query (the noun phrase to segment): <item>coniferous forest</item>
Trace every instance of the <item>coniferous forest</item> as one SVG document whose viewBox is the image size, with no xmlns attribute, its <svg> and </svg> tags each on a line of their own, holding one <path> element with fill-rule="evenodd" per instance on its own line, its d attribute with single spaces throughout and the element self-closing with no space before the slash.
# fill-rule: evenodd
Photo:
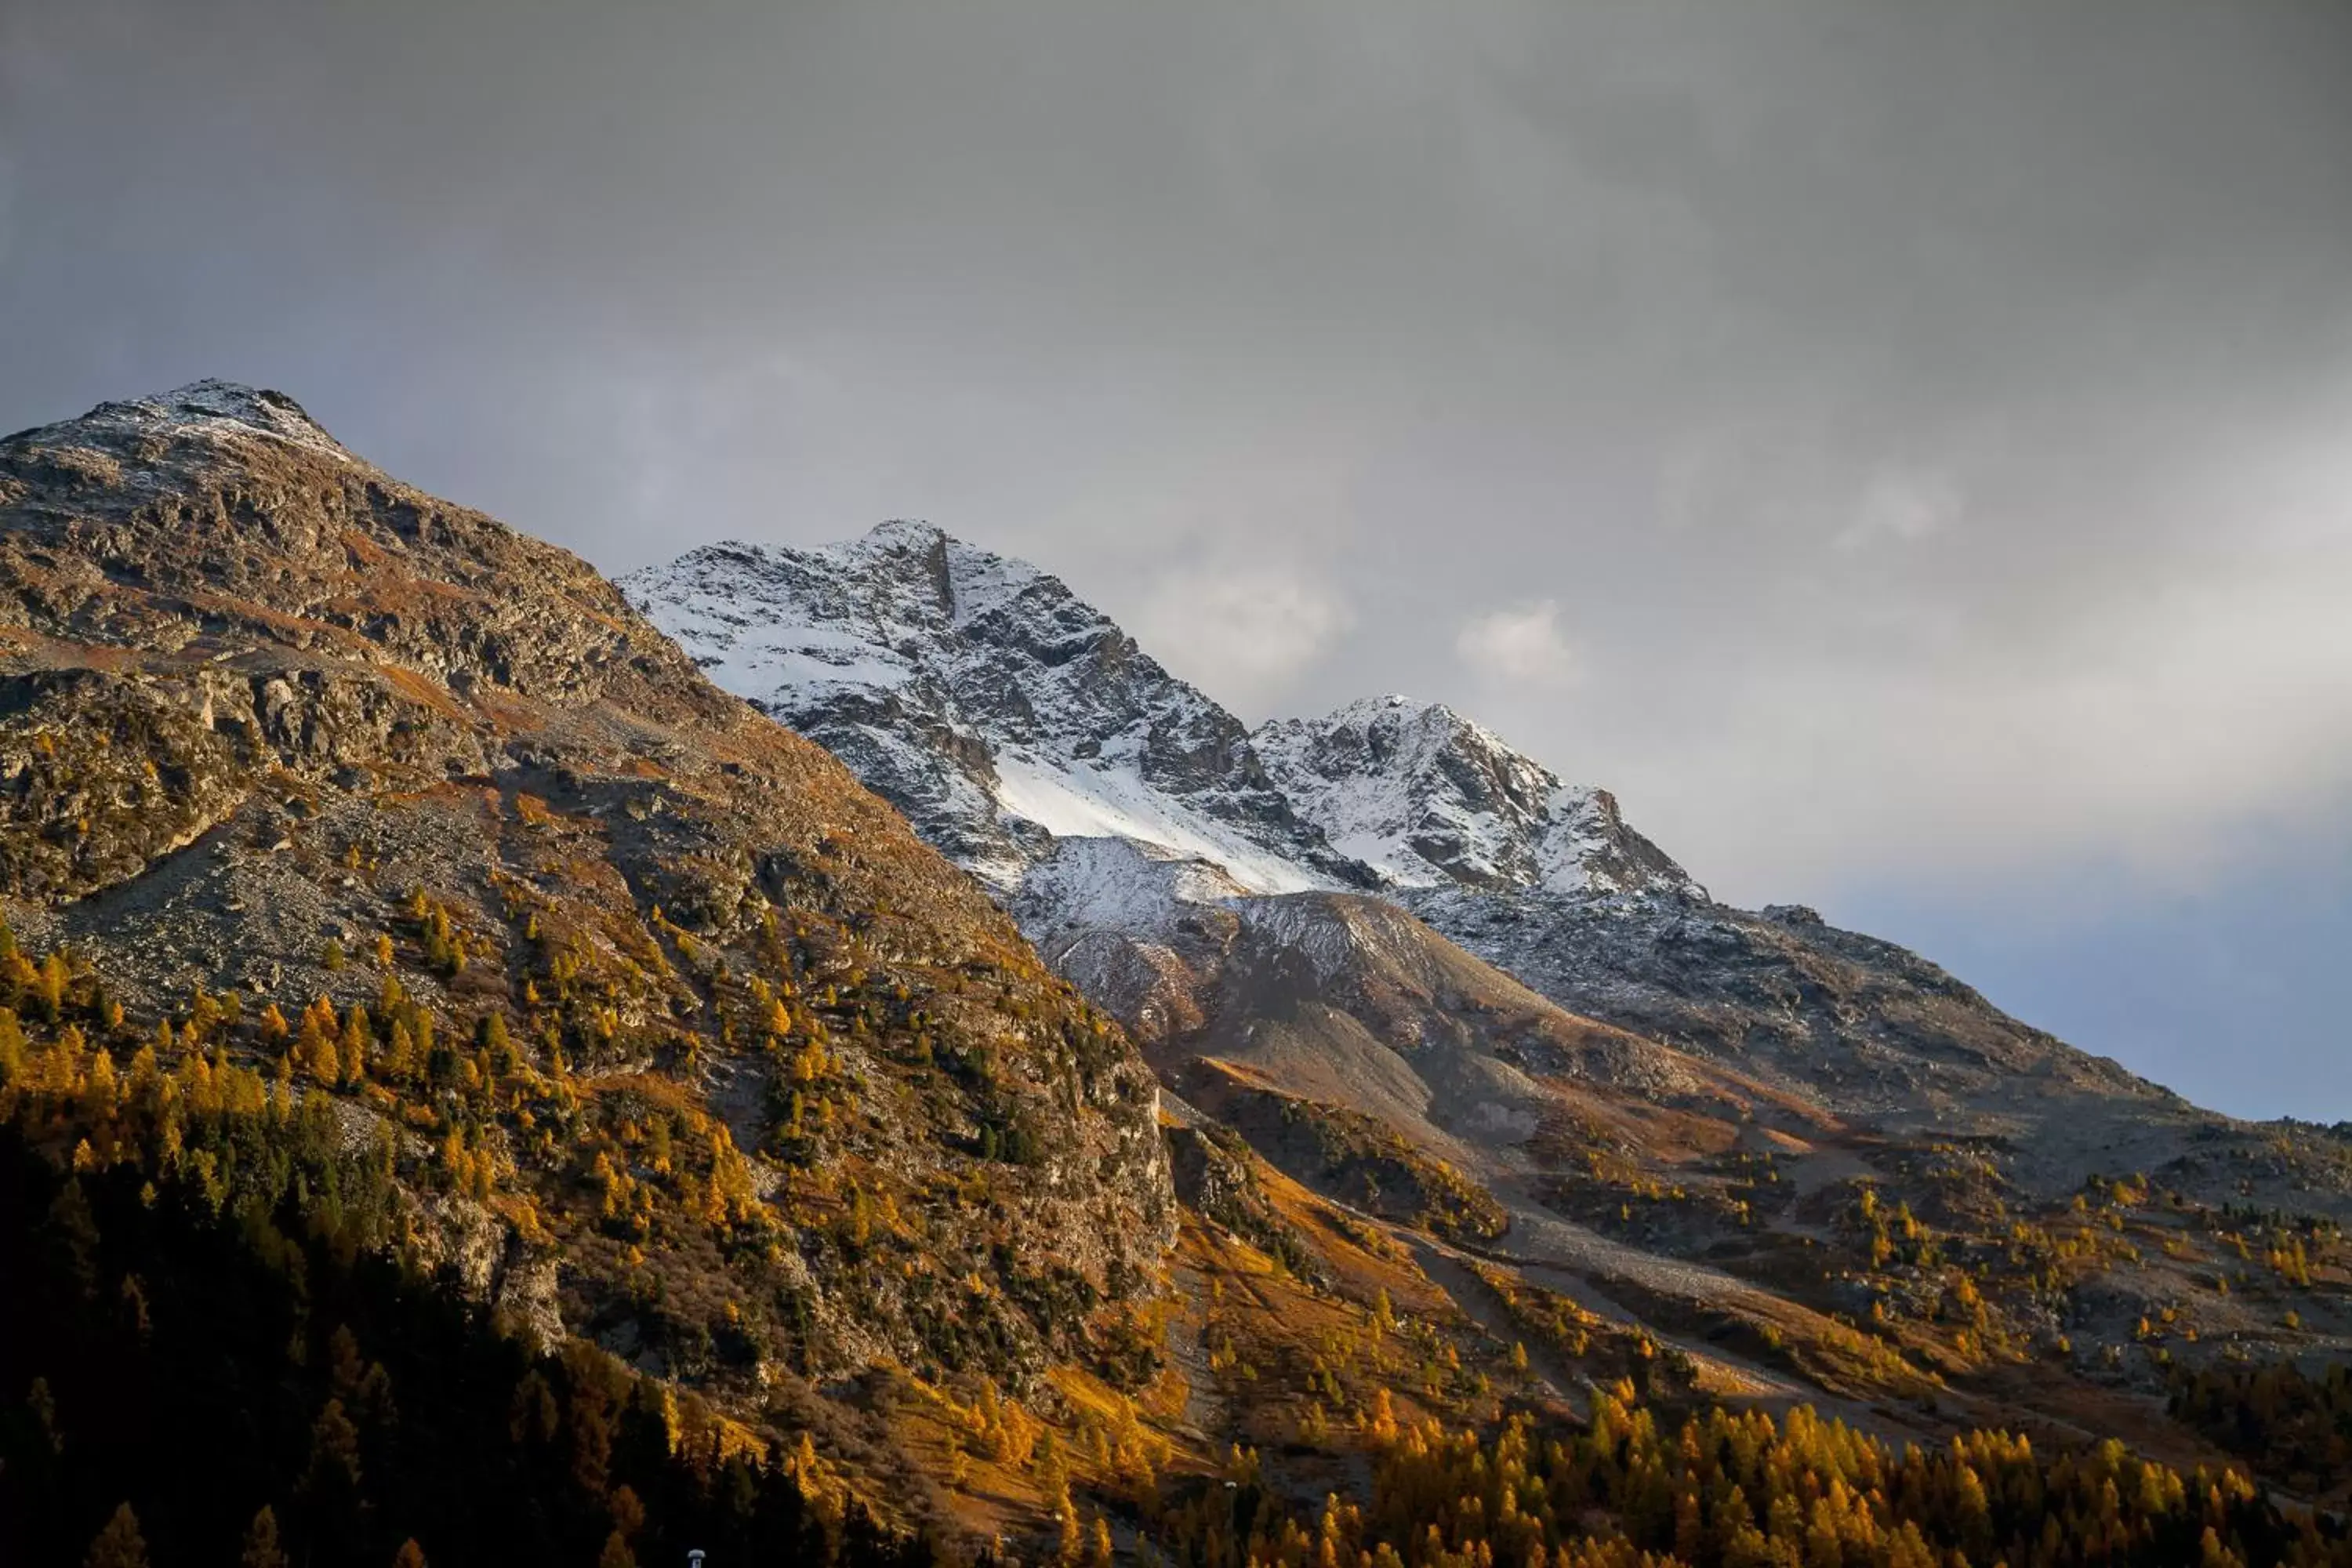
<svg viewBox="0 0 2352 1568">
<path fill-rule="evenodd" d="M 352 1148 L 326 1095 L 273 1096 L 252 1071 L 194 1052 L 167 1078 L 146 1050 L 121 1075 L 69 1026 L 3 1089 L 9 1124 L 0 1138 L 0 1276 L 9 1280 L 0 1382 L 15 1394 L 0 1424 L 0 1562 L 105 1563 L 238 1562 L 259 1568 L 289 1563 L 682 1562 L 689 1546 L 725 1561 L 887 1563 L 929 1560 L 924 1542 L 879 1533 L 860 1506 L 828 1499 L 803 1460 L 591 1348 L 538 1354 L 455 1294 L 402 1267 L 392 1248 L 397 1159 L 384 1144 Z"/>
<path fill-rule="evenodd" d="M 401 1184 L 425 1175 L 390 1136 L 352 1139 L 331 1093 L 266 1077 L 215 1039 L 138 1048 L 121 1067 L 83 1028 L 107 1029 L 101 989 L 40 991 L 37 969 L 12 953 L 16 985 L 55 1019 L 28 1029 L 13 1010 L 0 1014 L 0 1263 L 10 1284 L 0 1384 L 14 1393 L 0 1426 L 0 1557 L 11 1563 L 663 1563 L 700 1547 L 717 1563 L 918 1563 L 972 1550 L 885 1528 L 789 1432 L 754 1431 L 587 1345 L 546 1354 L 401 1260 Z M 1399 1421 L 1385 1389 L 1360 1436 L 1371 1479 L 1368 1496 L 1302 1513 L 1260 1484 L 1255 1454 L 1236 1449 L 1223 1471 L 1098 1514 L 1092 1532 L 1066 1528 L 1057 1554 L 1073 1562 L 1112 1555 L 1115 1526 L 1138 1556 L 1213 1568 L 1792 1565 L 2348 1563 L 2352 1549 L 2339 1521 L 2279 1506 L 2242 1469 L 2176 1471 L 2108 1445 L 2055 1455 L 1997 1432 L 1901 1451 L 1799 1408 L 1784 1420 L 1714 1409 L 1662 1418 L 1626 1383 L 1602 1395 L 1588 1426 L 1546 1427 L 1521 1415 L 1485 1431 Z M 2342 1419 L 2321 1391 L 2193 1379 L 2179 1397 L 2194 1416 L 2268 1443 L 2283 1405 Z"/>
</svg>

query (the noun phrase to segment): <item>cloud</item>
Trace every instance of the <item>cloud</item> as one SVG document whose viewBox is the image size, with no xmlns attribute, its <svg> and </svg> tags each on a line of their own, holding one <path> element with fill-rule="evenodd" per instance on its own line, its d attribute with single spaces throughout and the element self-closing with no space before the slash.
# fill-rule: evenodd
<svg viewBox="0 0 2352 1568">
<path fill-rule="evenodd" d="M 1833 549 L 1848 553 L 1878 543 L 1914 544 L 1943 531 L 1961 517 L 1963 503 L 1959 491 L 1948 476 L 1908 468 L 1888 468 L 1871 477 L 1858 498 L 1850 522 L 1832 539 Z"/>
<path fill-rule="evenodd" d="M 1352 607 L 1332 589 L 1309 578 L 1260 566 L 1199 569 L 1163 580 L 1129 628 L 1145 648 L 1169 660 L 1177 674 L 1193 682 L 1220 702 L 1245 715 L 1261 715 L 1288 691 L 1297 677 L 1356 623 Z"/>
<path fill-rule="evenodd" d="M 389 470 L 625 569 L 725 535 L 810 543 L 914 515 L 1059 574 L 1175 669 L 1241 711 L 1320 710 L 1384 689 L 1444 696 L 1565 774 L 1611 785 L 1633 820 L 1724 895 L 1824 904 L 1865 879 L 1923 891 L 1987 881 L 2041 905 L 2086 865 L 2225 875 L 2242 823 L 2339 832 L 2352 791 L 2351 511 L 2352 203 L 2338 149 L 2352 143 L 2352 8 L 2279 0 L 1994 0 L 1933 7 L 1825 0 L 1515 0 L 1108 6 L 1063 0 L 941 8 L 919 28 L 867 6 L 583 5 L 556 32 L 515 0 L 377 6 L 89 0 L 1 7 L 0 430 L 215 373 L 280 385 Z M 367 59 L 380 91 L 347 91 L 350 59 Z"/>
<path fill-rule="evenodd" d="M 1581 673 L 1581 661 L 1559 631 L 1558 604 L 1546 599 L 1529 605 L 1492 609 L 1473 616 L 1462 626 L 1454 643 L 1456 657 L 1480 675 L 1511 683 L 1553 688 L 1572 684 Z"/>
<path fill-rule="evenodd" d="M 2005 523 L 1994 549 L 1969 546 L 1910 564 L 1890 551 L 1885 572 L 1812 571 L 1799 558 L 1759 558 L 1740 589 L 1735 645 L 1662 652 L 1676 670 L 1630 693 L 1601 689 L 1576 722 L 1619 737 L 1626 751 L 1613 780 L 1634 816 L 1716 887 L 1739 898 L 1818 897 L 1866 882 L 1979 889 L 2100 866 L 2175 893 L 2226 879 L 2258 838 L 2339 829 L 2352 785 L 2352 468 L 2329 434 L 2352 394 L 2296 429 L 2276 431 L 2208 467 L 2176 461 L 2158 498 L 2128 489 L 2104 470 L 2084 499 L 2139 525 L 2108 538 L 2080 521 L 2038 512 Z"/>
</svg>

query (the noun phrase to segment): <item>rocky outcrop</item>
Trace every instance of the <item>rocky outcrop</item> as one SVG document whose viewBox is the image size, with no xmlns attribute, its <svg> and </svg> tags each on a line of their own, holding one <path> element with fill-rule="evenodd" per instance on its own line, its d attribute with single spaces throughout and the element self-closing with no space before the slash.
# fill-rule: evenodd
<svg viewBox="0 0 2352 1568">
<path fill-rule="evenodd" d="M 1213 1126 L 1171 1126 L 1166 1132 L 1179 1198 L 1204 1218 L 1279 1261 L 1290 1273 L 1318 1287 L 1328 1288 L 1332 1276 L 1311 1242 L 1281 1213 L 1267 1192 L 1248 1142 L 1231 1129 Z"/>
<path fill-rule="evenodd" d="M 1703 890 L 1654 844 L 1624 825 L 1613 796 L 1597 788 L 1564 785 L 1555 774 L 1445 706 L 1390 696 L 1355 702 L 1320 720 L 1283 720 L 1261 727 L 1251 738 L 1272 782 L 1335 846 L 1371 866 L 1391 889 L 1456 886 L 1488 892 L 1532 889 L 1572 892 L 1669 891 L 1703 896 Z"/>
</svg>

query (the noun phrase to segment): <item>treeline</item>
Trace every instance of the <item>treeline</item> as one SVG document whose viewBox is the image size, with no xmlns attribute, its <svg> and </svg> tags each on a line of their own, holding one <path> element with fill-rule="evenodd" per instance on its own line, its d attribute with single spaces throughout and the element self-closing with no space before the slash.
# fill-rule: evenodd
<svg viewBox="0 0 2352 1568">
<path fill-rule="evenodd" d="M 422 1276 L 403 1242 L 417 1200 L 400 1183 L 394 1135 L 354 1139 L 328 1095 L 291 1096 L 217 1054 L 194 1053 L 167 1077 L 146 1052 L 126 1072 L 66 1041 L 27 1060 L 14 1016 L 0 1016 L 1 1077 L 0 1230 L 6 1331 L 0 1333 L 0 1563 L 168 1568 L 183 1563 L 292 1564 L 671 1563 L 698 1546 L 719 1565 L 756 1561 L 889 1566 L 930 1561 L 928 1542 L 885 1534 L 845 1494 L 810 1448 L 751 1430 L 583 1344 L 544 1355 L 497 1329 L 459 1293 Z"/>
<path fill-rule="evenodd" d="M 2103 1563 L 2158 1568 L 2352 1565 L 2352 1544 L 2338 1528 L 2282 1512 L 2235 1469 L 2181 1474 L 2108 1443 L 2086 1454 L 2043 1457 L 2021 1436 L 1979 1431 L 1938 1449 L 1897 1449 L 1801 1408 L 1781 1424 L 1760 1413 L 1708 1412 L 1666 1432 L 1623 1385 L 1599 1397 L 1589 1431 L 1543 1441 L 1523 1418 L 1492 1437 L 1381 1423 L 1370 1504 L 1328 1503 L 1318 1520 L 1291 1518 L 1245 1475 L 1231 1490 L 1209 1492 L 1171 1514 L 1156 1549 L 1196 1568 L 2060 1568 Z"/>
<path fill-rule="evenodd" d="M 2257 1363 L 2221 1360 L 2196 1370 L 2179 1369 L 2174 1373 L 2168 1408 L 2175 1416 L 2306 1496 L 2334 1496 L 2352 1483 L 2352 1366 L 2339 1362 L 2313 1375 L 2289 1361 Z"/>
</svg>

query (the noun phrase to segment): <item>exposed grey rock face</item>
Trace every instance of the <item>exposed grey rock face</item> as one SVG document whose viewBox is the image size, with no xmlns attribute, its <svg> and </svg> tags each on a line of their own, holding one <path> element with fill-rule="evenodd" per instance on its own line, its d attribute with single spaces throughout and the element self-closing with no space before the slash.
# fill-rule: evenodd
<svg viewBox="0 0 2352 1568">
<path fill-rule="evenodd" d="M 1432 888 L 1403 896 L 1423 922 L 1571 1012 L 1634 1032 L 1733 1072 L 1789 1104 L 1816 1107 L 1866 1137 L 1897 1145 L 1970 1144 L 1999 1159 L 2004 1178 L 2021 1193 L 2055 1199 L 2101 1172 L 2137 1171 L 2203 1203 L 2258 1202 L 2352 1217 L 2352 1162 L 2345 1143 L 2315 1128 L 2242 1122 L 2197 1107 L 2171 1091 L 2011 1016 L 1937 965 L 1895 943 L 1833 927 L 1802 905 L 1748 912 L 1683 894 L 1568 895 L 1532 890 L 1500 898 Z"/>
<path fill-rule="evenodd" d="M 1535 888 L 1559 892 L 1666 890 L 1702 895 L 1704 891 L 1662 851 L 1623 822 L 1612 795 L 1598 788 L 1565 786 L 1558 776 L 1449 708 L 1391 696 L 1355 702 L 1320 720 L 1276 720 L 1251 737 L 1271 779 L 1336 847 L 1371 865 L 1392 889 L 1459 886 L 1488 892 Z"/>
<path fill-rule="evenodd" d="M 1148 657 L 1108 618 L 1037 569 L 968 546 L 925 524 L 893 521 L 854 542 L 805 551 L 731 543 L 710 546 L 623 580 L 630 598 L 719 682 L 836 752 L 943 850 L 999 888 L 1012 888 L 1057 836 L 1128 836 L 1211 857 L 1255 891 L 1366 883 L 1370 874 L 1339 858 L 1267 780 L 1242 722 Z"/>
<path fill-rule="evenodd" d="M 2008 1016 L 1938 967 L 1894 944 L 1811 921 L 1777 919 L 1683 895 L 1577 896 L 1536 890 L 1501 899 L 1430 889 L 1407 895 L 1408 905 L 1428 924 L 1568 1007 L 1726 1062 L 1848 1115 L 1955 1119 L 1979 1098 L 2029 1077 L 2047 1089 L 2081 1089 L 2158 1105 L 2170 1098 L 2105 1058 L 2092 1058 Z"/>
</svg>

